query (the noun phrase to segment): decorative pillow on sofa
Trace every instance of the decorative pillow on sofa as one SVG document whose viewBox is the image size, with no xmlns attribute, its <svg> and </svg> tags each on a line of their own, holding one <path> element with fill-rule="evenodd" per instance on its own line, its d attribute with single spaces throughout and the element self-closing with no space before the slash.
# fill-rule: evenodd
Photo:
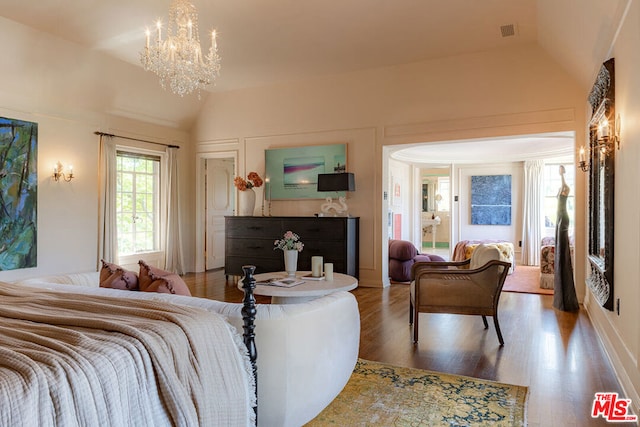
<svg viewBox="0 0 640 427">
<path fill-rule="evenodd" d="M 142 260 L 139 261 L 140 268 L 139 275 L 139 285 L 141 291 L 150 292 L 168 293 L 182 295 L 191 296 L 188 286 L 178 274 L 162 270 L 156 267 L 151 266 Z"/>
<path fill-rule="evenodd" d="M 138 277 L 134 272 L 128 271 L 119 266 L 118 265 L 101 260 L 102 264 L 99 281 L 100 287 L 127 290 L 138 290 Z"/>
<path fill-rule="evenodd" d="M 480 244 L 476 246 L 476 247 L 471 256 L 470 264 L 469 269 L 477 269 L 483 266 L 489 262 L 493 260 L 501 260 L 500 254 L 500 250 L 496 246 L 492 244 Z"/>
</svg>

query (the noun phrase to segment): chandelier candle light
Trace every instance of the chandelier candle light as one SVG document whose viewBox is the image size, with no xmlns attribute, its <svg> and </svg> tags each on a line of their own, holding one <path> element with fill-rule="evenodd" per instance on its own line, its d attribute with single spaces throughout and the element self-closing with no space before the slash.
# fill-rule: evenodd
<svg viewBox="0 0 640 427">
<path fill-rule="evenodd" d="M 188 0 L 172 0 L 169 10 L 169 20 L 166 39 L 162 40 L 162 22 L 157 20 L 155 36 L 152 40 L 152 32 L 147 28 L 146 35 L 146 44 L 144 49 L 140 54 L 142 63 L 146 71 L 152 71 L 159 76 L 161 86 L 165 89 L 168 85 L 173 93 L 183 96 L 196 90 L 200 98 L 200 91 L 213 82 L 219 74 L 220 66 L 220 58 L 217 52 L 216 31 L 211 32 L 211 46 L 206 57 L 203 57 L 199 38 L 198 25 L 198 16 L 195 6 Z"/>
</svg>

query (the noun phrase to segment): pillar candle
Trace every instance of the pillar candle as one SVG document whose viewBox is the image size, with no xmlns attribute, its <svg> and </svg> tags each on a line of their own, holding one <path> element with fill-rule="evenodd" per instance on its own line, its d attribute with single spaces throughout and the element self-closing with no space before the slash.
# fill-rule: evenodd
<svg viewBox="0 0 640 427">
<path fill-rule="evenodd" d="M 324 265 L 324 269 L 325 279 L 328 281 L 333 281 L 334 278 L 333 273 L 333 263 L 325 263 Z"/>
<path fill-rule="evenodd" d="M 321 277 L 322 275 L 322 271 L 323 257 L 321 256 L 312 256 L 311 262 L 312 264 L 312 276 L 315 277 Z"/>
</svg>

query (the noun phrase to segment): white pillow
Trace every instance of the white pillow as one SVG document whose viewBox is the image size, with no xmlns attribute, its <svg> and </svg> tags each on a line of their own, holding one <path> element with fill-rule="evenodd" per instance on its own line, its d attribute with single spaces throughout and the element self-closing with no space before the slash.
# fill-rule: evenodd
<svg viewBox="0 0 640 427">
<path fill-rule="evenodd" d="M 479 268 L 483 266 L 487 263 L 492 260 L 501 260 L 501 255 L 499 249 L 493 245 L 483 244 L 479 244 L 474 250 L 471 257 L 470 264 L 470 269 L 475 269 Z"/>
</svg>

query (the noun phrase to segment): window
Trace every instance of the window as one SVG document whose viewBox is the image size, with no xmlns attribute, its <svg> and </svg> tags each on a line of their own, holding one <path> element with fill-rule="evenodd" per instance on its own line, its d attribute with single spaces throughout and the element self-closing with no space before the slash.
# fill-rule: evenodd
<svg viewBox="0 0 640 427">
<path fill-rule="evenodd" d="M 450 210 L 450 180 L 448 176 L 427 175 L 422 177 L 422 212 L 446 212 Z"/>
<path fill-rule="evenodd" d="M 438 188 L 436 196 L 437 208 L 436 210 L 444 212 L 450 211 L 450 179 L 447 175 L 447 177 L 438 177 Z"/>
<path fill-rule="evenodd" d="M 117 150 L 116 216 L 118 245 L 118 255 L 120 256 L 160 250 L 159 238 L 160 222 L 160 157 L 136 152 L 123 151 Z"/>
<path fill-rule="evenodd" d="M 557 196 L 562 184 L 561 177 L 559 173 L 560 162 L 555 164 L 545 164 L 544 171 L 544 190 L 543 194 L 544 236 L 553 236 L 555 232 L 555 228 L 557 219 Z M 574 196 L 575 186 L 575 168 L 573 164 L 564 164 L 565 168 L 565 181 L 571 189 L 567 202 L 567 210 L 570 220 L 569 236 L 573 236 L 573 220 L 575 217 L 575 200 Z"/>
</svg>

